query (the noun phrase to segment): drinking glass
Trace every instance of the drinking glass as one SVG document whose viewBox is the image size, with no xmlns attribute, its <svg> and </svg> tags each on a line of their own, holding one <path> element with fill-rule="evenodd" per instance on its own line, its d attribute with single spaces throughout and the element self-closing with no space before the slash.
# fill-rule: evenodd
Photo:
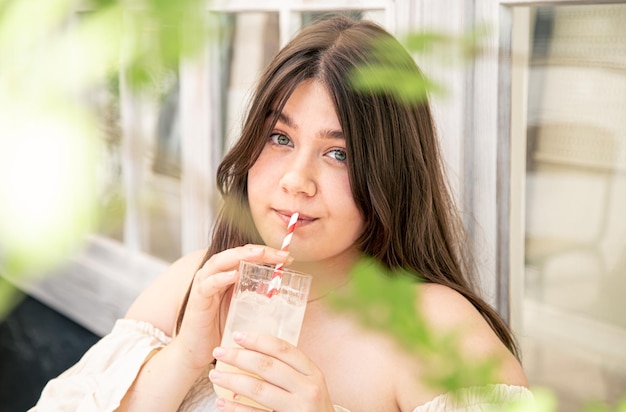
<svg viewBox="0 0 626 412">
<path fill-rule="evenodd" d="M 269 334 L 285 340 L 293 345 L 297 345 L 313 276 L 282 268 L 278 270 L 270 266 L 241 261 L 239 269 L 239 278 L 234 287 L 221 344 L 222 347 L 240 347 L 232 339 L 233 332 L 247 332 Z M 234 394 L 224 388 L 214 385 L 215 392 L 222 398 L 263 409 L 271 410 L 243 396 Z M 215 369 L 223 371 L 242 373 L 259 377 L 218 361 Z M 273 288 L 272 278 L 278 276 L 281 280 L 279 288 Z M 276 293 L 271 292 L 276 289 Z"/>
</svg>

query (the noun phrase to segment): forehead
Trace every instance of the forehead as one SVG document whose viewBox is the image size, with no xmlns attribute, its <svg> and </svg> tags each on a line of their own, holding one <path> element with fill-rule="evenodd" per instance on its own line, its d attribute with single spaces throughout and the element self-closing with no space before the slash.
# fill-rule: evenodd
<svg viewBox="0 0 626 412">
<path fill-rule="evenodd" d="M 315 80 L 307 80 L 298 84 L 287 100 L 280 114 L 281 119 L 291 124 L 288 125 L 295 127 L 303 125 L 311 125 L 318 123 L 326 127 L 332 127 L 336 129 L 341 129 L 333 100 L 327 87 L 321 81 Z"/>
</svg>

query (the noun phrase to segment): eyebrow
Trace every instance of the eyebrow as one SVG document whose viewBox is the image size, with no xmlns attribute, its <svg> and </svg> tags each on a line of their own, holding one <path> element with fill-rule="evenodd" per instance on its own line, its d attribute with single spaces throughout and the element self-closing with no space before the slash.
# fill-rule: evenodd
<svg viewBox="0 0 626 412">
<path fill-rule="evenodd" d="M 323 129 L 319 131 L 318 136 L 345 140 L 345 136 L 343 131 L 334 129 Z M 279 112 L 278 115 L 278 120 L 284 123 L 289 127 L 294 129 L 298 129 L 298 125 L 294 121 L 292 118 L 283 112 Z M 274 110 L 271 110 L 268 117 L 274 116 L 278 113 Z"/>
</svg>

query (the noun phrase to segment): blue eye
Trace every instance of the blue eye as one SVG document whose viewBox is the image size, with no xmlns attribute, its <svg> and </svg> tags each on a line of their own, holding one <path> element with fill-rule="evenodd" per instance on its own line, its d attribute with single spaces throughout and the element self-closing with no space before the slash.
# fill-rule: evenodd
<svg viewBox="0 0 626 412">
<path fill-rule="evenodd" d="M 274 143 L 281 146 L 293 146 L 290 139 L 286 135 L 279 133 L 274 133 L 269 136 L 273 143 Z"/>
<path fill-rule="evenodd" d="M 334 159 L 341 162 L 345 162 L 347 159 L 347 153 L 345 150 L 339 149 L 333 149 L 328 152 L 329 155 Z"/>
</svg>

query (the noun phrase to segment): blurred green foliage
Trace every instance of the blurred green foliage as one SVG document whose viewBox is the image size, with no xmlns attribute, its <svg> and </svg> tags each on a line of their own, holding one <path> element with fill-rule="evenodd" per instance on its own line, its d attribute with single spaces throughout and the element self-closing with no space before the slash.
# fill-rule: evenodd
<svg viewBox="0 0 626 412">
<path fill-rule="evenodd" d="M 364 326 L 393 336 L 403 348 L 418 359 L 424 366 L 425 373 L 420 377 L 423 382 L 438 391 L 454 394 L 460 392 L 463 388 L 487 385 L 498 380 L 494 377 L 499 364 L 493 359 L 485 359 L 481 361 L 473 361 L 467 358 L 459 347 L 458 335 L 452 334 L 443 335 L 437 332 L 429 325 L 419 309 L 420 294 L 415 278 L 402 269 L 389 270 L 373 259 L 363 257 L 351 271 L 352 281 L 344 290 L 330 294 L 330 304 L 333 309 L 353 314 Z M 542 387 L 531 387 L 534 400 L 513 402 L 509 404 L 495 404 L 488 410 L 511 412 L 554 412 L 559 410 L 556 397 L 550 389 Z M 626 412 L 626 397 L 613 407 L 603 402 L 591 403 L 584 408 L 584 412 Z M 476 396 L 484 396 L 486 401 L 491 401 L 489 390 L 476 392 Z"/>
<path fill-rule="evenodd" d="M 440 336 L 431 329 L 418 308 L 420 298 L 415 285 L 415 278 L 400 270 L 391 272 L 373 259 L 362 258 L 352 270 L 352 280 L 346 294 L 333 294 L 332 304 L 336 309 L 344 311 L 351 310 L 365 326 L 391 333 L 406 349 L 417 356 L 421 362 L 428 364 L 423 380 L 434 388 L 443 388 L 447 391 L 454 391 L 465 387 L 485 385 L 493 381 L 497 365 L 494 361 L 472 362 L 465 359 L 459 349 L 457 336 L 453 335 Z"/>
<path fill-rule="evenodd" d="M 85 93 L 107 80 L 117 89 L 120 72 L 127 88 L 139 92 L 155 83 L 155 78 L 177 68 L 181 58 L 191 56 L 203 46 L 210 34 L 204 20 L 207 3 L 199 0 L 146 0 L 140 1 L 92 0 L 88 2 L 72 0 L 0 0 L 0 195 L 0 274 L 23 277 L 39 272 L 59 262 L 80 245 L 84 237 L 97 223 L 94 186 L 99 116 L 85 104 Z M 351 310 L 368 326 L 391 333 L 405 348 L 428 362 L 430 373 L 425 377 L 431 385 L 449 390 L 490 382 L 497 364 L 490 361 L 472 363 L 461 357 L 454 336 L 436 336 L 416 309 L 413 281 L 404 273 L 389 273 L 373 262 L 365 260 L 355 269 L 355 282 L 348 294 L 335 296 L 334 305 L 340 310 Z M 431 93 L 446 94 L 445 86 L 426 77 L 417 81 L 411 71 L 391 70 L 380 65 L 362 68 L 354 74 L 353 83 L 358 88 L 391 91 L 404 101 L 419 101 Z M 480 52 L 480 40 L 488 31 L 481 28 L 460 36 L 451 36 L 434 31 L 409 34 L 404 43 L 412 54 L 438 56 L 446 65 L 467 61 Z M 554 395 L 549 391 L 537 389 L 535 406 L 511 405 L 509 411 L 556 411 Z M 0 284 L 0 318 L 18 298 L 13 286 L 2 280 Z M 377 48 L 381 61 L 397 59 L 396 45 L 382 44 Z M 588 412 L 608 411 L 605 405 L 589 405 Z M 626 399 L 614 410 L 626 412 Z"/>
<path fill-rule="evenodd" d="M 615 405 L 615 409 L 609 406 L 602 402 L 594 402 L 590 404 L 585 408 L 585 412 L 626 412 L 626 395 Z"/>
<path fill-rule="evenodd" d="M 402 40 L 402 45 L 391 39 L 382 39 L 374 45 L 374 54 L 378 63 L 359 68 L 352 75 L 351 80 L 354 87 L 359 90 L 392 93 L 399 99 L 406 102 L 418 103 L 431 95 L 446 95 L 447 89 L 444 83 L 434 80 L 432 76 L 416 77 L 414 69 L 403 61 L 406 49 L 415 57 L 419 57 L 420 63 L 424 60 L 435 63 L 437 67 L 461 67 L 476 57 L 482 50 L 482 42 L 490 33 L 488 26 L 482 25 L 456 36 L 436 31 L 426 31 L 409 33 Z"/>
<path fill-rule="evenodd" d="M 158 82 L 158 77 L 177 69 L 180 61 L 198 51 L 208 39 L 207 27 L 204 23 L 207 3 L 199 0 L 133 0 L 125 1 L 103 0 L 0 0 L 0 163 L 0 274 L 19 281 L 44 272 L 81 247 L 86 234 L 92 231 L 102 217 L 97 214 L 98 158 L 103 139 L 100 114 L 90 98 L 107 80 L 115 79 L 115 87 L 121 86 L 139 94 Z M 0 313 L 12 304 L 12 299 L 1 299 Z M 11 291 L 1 284 L 0 296 L 9 295 Z M 121 76 L 123 85 L 116 83 Z"/>
<path fill-rule="evenodd" d="M 353 283 L 346 293 L 333 295 L 332 306 L 341 311 L 350 311 L 366 326 L 392 335 L 410 352 L 427 365 L 424 382 L 441 391 L 454 393 L 468 386 L 484 385 L 492 382 L 498 364 L 493 360 L 472 362 L 465 358 L 458 346 L 458 339 L 455 335 L 440 336 L 430 328 L 416 306 L 419 302 L 419 294 L 416 294 L 415 279 L 402 270 L 390 271 L 371 259 L 363 259 L 353 270 Z M 379 64 L 361 67 L 353 73 L 351 78 L 353 86 L 359 90 L 390 93 L 401 101 L 416 104 L 433 95 L 445 97 L 448 92 L 445 84 L 434 80 L 428 73 L 420 78 L 415 76 L 414 70 L 402 60 L 404 53 L 398 48 L 405 48 L 418 60 L 435 61 L 437 67 L 463 67 L 483 52 L 482 42 L 490 33 L 488 26 L 478 26 L 467 33 L 455 36 L 436 31 L 426 31 L 407 34 L 401 45 L 385 39 L 375 44 L 374 53 Z M 533 402 L 523 402 L 507 405 L 495 405 L 493 411 L 523 412 L 553 412 L 559 410 L 554 392 L 546 388 L 536 387 L 531 389 L 535 398 Z M 626 412 L 626 398 L 613 408 L 601 402 L 588 404 L 584 412 Z"/>
</svg>

